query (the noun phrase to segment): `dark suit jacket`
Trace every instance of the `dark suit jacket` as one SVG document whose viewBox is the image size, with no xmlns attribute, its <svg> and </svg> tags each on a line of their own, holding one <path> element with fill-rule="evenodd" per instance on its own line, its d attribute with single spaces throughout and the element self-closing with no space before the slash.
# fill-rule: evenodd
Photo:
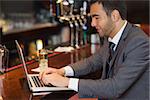
<svg viewBox="0 0 150 100">
<path fill-rule="evenodd" d="M 80 76 L 81 75 L 85 75 L 96 70 L 103 70 L 101 79 L 94 80 L 90 79 L 80 79 L 79 82 L 79 86 L 78 91 L 80 96 L 89 96 L 103 98 L 125 100 L 148 100 L 149 98 L 149 39 L 141 29 L 129 23 L 127 23 L 127 25 L 124 30 L 114 55 L 110 64 L 111 68 L 110 72 L 113 74 L 109 75 L 109 78 L 106 79 L 106 61 L 108 58 L 108 41 L 105 41 L 105 42 L 102 48 L 96 53 L 87 59 L 71 65 L 74 71 L 76 77 Z"/>
</svg>

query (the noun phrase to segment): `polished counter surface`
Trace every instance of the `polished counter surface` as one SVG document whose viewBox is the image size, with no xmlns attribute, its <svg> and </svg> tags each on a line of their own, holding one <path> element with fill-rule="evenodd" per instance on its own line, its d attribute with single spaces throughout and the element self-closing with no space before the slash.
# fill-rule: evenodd
<svg viewBox="0 0 150 100">
<path fill-rule="evenodd" d="M 39 96 L 33 96 L 31 92 L 29 90 L 26 79 L 25 78 L 25 74 L 23 69 L 21 65 L 20 67 L 16 67 L 15 69 L 9 70 L 5 74 L 1 75 L 0 76 L 0 94 L 3 99 L 4 100 L 37 100 L 41 99 L 46 100 L 44 99 L 57 100 L 64 100 L 68 99 L 71 100 L 75 100 L 79 99 L 78 95 L 76 92 L 72 91 L 63 91 L 53 92 L 48 95 L 44 96 L 45 95 Z M 90 56 L 91 54 L 91 46 L 89 45 L 87 45 L 79 49 L 75 50 L 70 53 L 58 53 L 58 54 L 53 56 L 49 56 L 49 66 L 57 68 L 60 68 L 64 66 L 75 62 L 86 58 Z M 27 64 L 28 72 L 30 73 L 34 73 L 30 71 L 32 70 L 30 69 L 38 67 L 38 63 L 37 61 L 33 61 L 29 64 Z M 89 100 L 97 100 L 95 99 L 86 99 Z M 84 98 L 83 100 L 85 100 Z"/>
</svg>

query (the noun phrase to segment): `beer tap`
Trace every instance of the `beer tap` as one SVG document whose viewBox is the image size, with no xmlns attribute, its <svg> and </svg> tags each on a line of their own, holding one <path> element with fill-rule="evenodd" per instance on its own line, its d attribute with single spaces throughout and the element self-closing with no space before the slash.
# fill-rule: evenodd
<svg viewBox="0 0 150 100">
<path fill-rule="evenodd" d="M 73 8 L 74 0 L 68 0 L 68 1 L 70 5 L 70 15 L 73 15 Z"/>
<path fill-rule="evenodd" d="M 80 45 L 83 45 L 87 43 L 87 36 L 86 32 L 87 30 L 87 25 L 86 27 L 87 21 L 86 17 L 87 13 L 86 14 L 87 6 L 87 1 L 85 1 L 84 0 L 83 5 L 80 9 L 80 15 L 73 15 L 74 0 L 64 0 L 63 3 L 64 6 L 70 5 L 70 10 L 67 11 L 69 11 L 68 13 L 64 13 L 64 15 L 59 17 L 59 21 L 62 22 L 67 22 L 70 28 L 70 42 L 71 46 L 78 48 L 79 48 Z"/>
<path fill-rule="evenodd" d="M 79 25 L 77 21 L 77 19 L 74 21 L 75 25 L 75 47 L 78 48 L 79 48 Z"/>
<path fill-rule="evenodd" d="M 87 27 L 86 22 L 87 24 L 87 18 L 86 20 L 85 16 L 81 16 L 81 19 L 83 24 L 82 28 L 83 32 L 83 43 L 86 44 L 87 42 Z"/>
<path fill-rule="evenodd" d="M 78 14 L 77 18 L 79 26 L 79 44 L 82 45 L 84 44 L 83 37 L 83 31 L 82 26 L 83 28 L 83 23 L 80 16 Z"/>
<path fill-rule="evenodd" d="M 83 15 L 86 15 L 87 6 L 87 2 L 85 0 L 83 3 Z"/>
<path fill-rule="evenodd" d="M 71 22 L 71 17 L 69 20 L 70 33 L 70 43 L 73 48 L 74 46 L 74 26 L 72 20 Z"/>
</svg>

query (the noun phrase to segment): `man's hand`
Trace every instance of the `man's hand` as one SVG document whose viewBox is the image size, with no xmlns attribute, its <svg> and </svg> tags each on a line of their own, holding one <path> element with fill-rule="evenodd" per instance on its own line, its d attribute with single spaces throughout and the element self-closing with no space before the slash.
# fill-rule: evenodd
<svg viewBox="0 0 150 100">
<path fill-rule="evenodd" d="M 43 75 L 42 80 L 44 83 L 44 84 L 48 85 L 49 83 L 55 86 L 64 87 L 68 86 L 69 82 L 69 78 L 63 76 L 57 73 L 53 73 L 51 74 L 47 74 Z"/>
<path fill-rule="evenodd" d="M 42 77 L 48 74 L 56 73 L 62 76 L 64 76 L 65 72 L 63 68 L 58 69 L 49 67 L 50 68 L 47 68 L 44 72 L 40 72 L 39 74 L 39 78 L 42 79 Z"/>
</svg>

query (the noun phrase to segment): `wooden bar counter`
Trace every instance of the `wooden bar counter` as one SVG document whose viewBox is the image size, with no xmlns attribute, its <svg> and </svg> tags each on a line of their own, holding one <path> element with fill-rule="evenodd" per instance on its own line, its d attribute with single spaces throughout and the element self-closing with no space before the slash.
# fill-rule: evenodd
<svg viewBox="0 0 150 100">
<path fill-rule="evenodd" d="M 49 99 L 50 100 L 78 100 L 79 98 L 77 93 L 73 91 L 63 91 L 53 92 L 45 96 L 33 96 L 31 92 L 29 90 L 27 82 L 25 78 L 25 74 L 21 64 L 17 66 L 15 66 L 15 68 L 10 70 L 9 68 L 6 73 L 2 75 L 0 75 L 0 96 L 1 96 L 0 100 L 38 100 L 40 99 L 45 100 Z M 69 64 L 86 58 L 91 55 L 91 49 L 90 45 L 86 45 L 81 48 L 73 51 L 70 53 L 55 53 L 50 55 L 49 58 L 49 66 L 57 68 L 59 68 Z M 34 73 L 30 71 L 32 70 L 30 69 L 34 68 L 38 67 L 38 62 L 36 61 L 29 61 L 31 62 L 27 62 L 27 67 L 29 72 L 32 73 Z M 98 100 L 95 98 L 96 99 L 91 98 L 87 98 L 87 100 Z M 86 100 L 85 98 L 82 100 Z"/>
</svg>

